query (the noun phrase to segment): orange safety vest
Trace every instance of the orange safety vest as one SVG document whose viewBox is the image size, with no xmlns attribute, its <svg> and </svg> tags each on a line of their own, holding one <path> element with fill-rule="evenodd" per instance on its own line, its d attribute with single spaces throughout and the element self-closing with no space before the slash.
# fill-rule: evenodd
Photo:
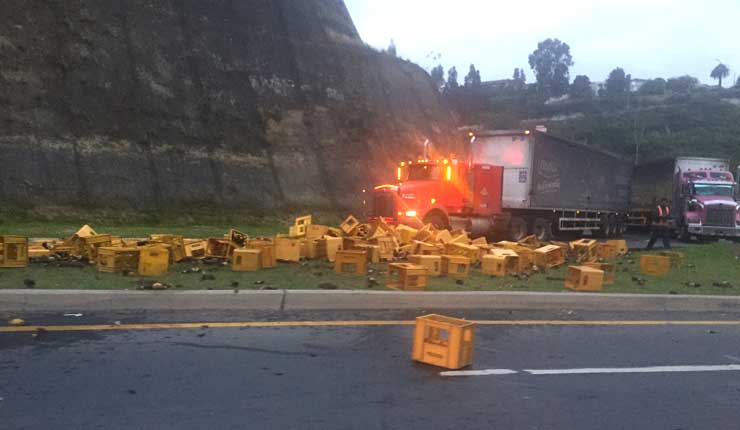
<svg viewBox="0 0 740 430">
<path fill-rule="evenodd" d="M 664 214 L 663 207 L 660 205 L 657 206 L 659 218 L 657 224 L 667 224 L 667 220 L 665 219 L 664 218 Z M 670 215 L 670 209 L 667 205 L 665 208 L 665 217 L 669 217 Z"/>
</svg>

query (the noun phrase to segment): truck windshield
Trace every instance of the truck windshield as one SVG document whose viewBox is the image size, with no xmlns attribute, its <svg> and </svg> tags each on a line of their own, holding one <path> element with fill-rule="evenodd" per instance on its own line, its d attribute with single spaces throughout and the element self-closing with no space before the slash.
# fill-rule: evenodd
<svg viewBox="0 0 740 430">
<path fill-rule="evenodd" d="M 434 165 L 428 165 L 421 164 L 417 165 L 413 165 L 409 166 L 408 171 L 408 180 L 434 180 L 438 179 L 439 175 L 439 170 L 438 166 Z"/>
<path fill-rule="evenodd" d="M 733 185 L 705 184 L 694 184 L 694 191 L 695 195 L 700 196 L 718 196 L 733 197 Z"/>
</svg>

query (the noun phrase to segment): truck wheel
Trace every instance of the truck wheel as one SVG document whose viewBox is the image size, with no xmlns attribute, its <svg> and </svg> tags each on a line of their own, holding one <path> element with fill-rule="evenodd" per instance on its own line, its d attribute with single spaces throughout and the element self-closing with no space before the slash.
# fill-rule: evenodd
<svg viewBox="0 0 740 430">
<path fill-rule="evenodd" d="M 552 240 L 553 236 L 552 229 L 552 223 L 545 219 L 541 218 L 537 218 L 534 222 L 533 227 L 533 233 L 537 239 L 541 242 L 546 242 Z"/>
<path fill-rule="evenodd" d="M 511 240 L 516 241 L 521 240 L 527 236 L 527 225 L 523 218 L 517 217 L 512 217 L 510 223 L 510 236 Z"/>
<path fill-rule="evenodd" d="M 446 219 L 442 214 L 435 212 L 431 212 L 433 213 L 427 215 L 423 220 L 424 224 L 432 224 L 436 229 L 440 230 L 444 229 L 448 229 L 448 224 Z"/>
<path fill-rule="evenodd" d="M 691 236 L 688 230 L 688 226 L 682 226 L 679 231 L 679 240 L 680 240 L 687 243 L 691 241 Z"/>
</svg>

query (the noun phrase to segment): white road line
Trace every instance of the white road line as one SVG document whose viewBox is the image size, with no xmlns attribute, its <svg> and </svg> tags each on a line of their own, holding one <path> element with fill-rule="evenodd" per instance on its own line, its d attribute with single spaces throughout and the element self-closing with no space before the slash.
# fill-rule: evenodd
<svg viewBox="0 0 740 430">
<path fill-rule="evenodd" d="M 440 376 L 475 376 L 498 375 L 503 375 L 519 373 L 515 370 L 507 369 L 485 369 L 483 370 L 478 370 L 456 371 L 446 371 L 440 372 Z"/>
<path fill-rule="evenodd" d="M 524 369 L 520 371 L 532 375 L 562 375 L 585 374 L 612 374 L 635 373 L 664 373 L 687 372 L 707 372 L 730 371 L 740 371 L 740 364 L 730 364 L 728 365 L 697 365 L 675 366 L 628 367 L 604 368 L 584 368 L 562 369 Z M 510 369 L 485 369 L 481 370 L 451 371 L 440 372 L 440 376 L 471 376 L 504 375 L 520 373 L 519 371 Z"/>
</svg>

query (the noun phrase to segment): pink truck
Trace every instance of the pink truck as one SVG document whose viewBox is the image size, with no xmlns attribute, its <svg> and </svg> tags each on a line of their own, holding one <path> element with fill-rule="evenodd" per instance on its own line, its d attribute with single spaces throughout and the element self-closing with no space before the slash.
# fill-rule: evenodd
<svg viewBox="0 0 740 430">
<path fill-rule="evenodd" d="M 671 200 L 672 216 L 675 222 L 675 232 L 682 240 L 690 240 L 693 236 L 701 240 L 721 238 L 740 240 L 740 204 L 738 204 L 738 188 L 737 177 L 733 177 L 728 159 L 681 157 L 675 159 L 641 165 L 635 169 L 632 185 L 632 210 L 629 215 L 630 225 L 649 225 L 651 221 L 651 211 L 659 199 L 664 197 Z M 740 176 L 740 166 L 736 173 Z"/>
</svg>

